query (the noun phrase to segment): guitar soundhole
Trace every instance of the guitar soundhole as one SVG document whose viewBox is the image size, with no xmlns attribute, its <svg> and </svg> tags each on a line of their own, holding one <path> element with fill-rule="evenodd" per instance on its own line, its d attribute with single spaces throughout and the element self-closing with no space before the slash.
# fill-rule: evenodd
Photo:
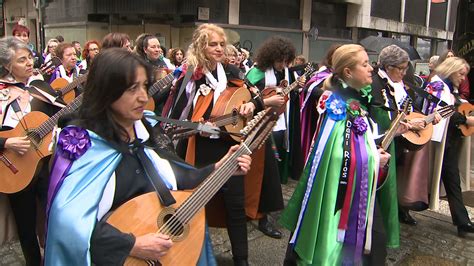
<svg viewBox="0 0 474 266">
<path fill-rule="evenodd" d="M 26 134 L 32 143 L 35 147 L 39 146 L 40 142 L 41 142 L 41 138 L 38 132 L 37 132 L 33 130 L 28 130 Z"/>
<path fill-rule="evenodd" d="M 170 236 L 173 241 L 176 242 L 183 240 L 187 236 L 189 232 L 189 225 L 185 224 L 178 220 L 174 214 L 174 209 L 170 208 L 164 208 L 158 217 L 157 223 L 161 233 L 165 234 Z"/>
</svg>

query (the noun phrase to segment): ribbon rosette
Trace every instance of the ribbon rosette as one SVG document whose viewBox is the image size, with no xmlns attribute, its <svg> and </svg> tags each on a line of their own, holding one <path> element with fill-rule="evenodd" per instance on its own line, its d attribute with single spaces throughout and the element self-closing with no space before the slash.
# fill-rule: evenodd
<svg viewBox="0 0 474 266">
<path fill-rule="evenodd" d="M 84 129 L 79 127 L 71 126 L 70 127 L 66 127 L 60 132 L 57 146 L 61 156 L 68 159 L 72 161 L 76 160 L 82 156 L 87 150 L 91 145 L 90 138 L 88 132 Z"/>
<path fill-rule="evenodd" d="M 349 113 L 353 116 L 359 116 L 361 113 L 361 109 L 359 101 L 351 99 L 348 103 L 348 109 Z"/>
<path fill-rule="evenodd" d="M 333 94 L 327 99 L 326 103 L 326 107 L 329 117 L 334 120 L 337 121 L 344 119 L 346 116 L 346 104 L 343 99 L 339 97 L 334 94 Z"/>
<path fill-rule="evenodd" d="M 354 118 L 352 125 L 352 130 L 358 135 L 362 135 L 366 132 L 367 128 L 367 125 L 365 121 L 362 116 L 358 116 Z"/>
<path fill-rule="evenodd" d="M 199 91 L 200 95 L 206 96 L 211 92 L 212 88 L 205 84 L 201 84 L 199 88 Z"/>
<path fill-rule="evenodd" d="M 324 91 L 324 92 L 321 96 L 318 102 L 317 109 L 318 112 L 320 113 L 324 113 L 326 110 L 326 102 L 331 95 L 332 95 L 332 92 L 330 91 Z"/>
<path fill-rule="evenodd" d="M 427 84 L 426 88 L 429 93 L 432 94 L 435 92 L 442 90 L 444 87 L 444 83 L 440 81 L 435 81 Z"/>
</svg>

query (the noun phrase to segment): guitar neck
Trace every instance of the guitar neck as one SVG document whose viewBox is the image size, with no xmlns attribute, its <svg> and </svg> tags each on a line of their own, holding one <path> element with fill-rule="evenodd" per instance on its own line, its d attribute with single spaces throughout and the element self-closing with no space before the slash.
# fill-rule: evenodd
<svg viewBox="0 0 474 266">
<path fill-rule="evenodd" d="M 267 139 L 271 132 L 276 120 L 269 122 L 270 117 L 266 117 L 262 123 L 266 125 L 257 135 L 257 131 L 255 131 L 250 135 L 247 138 L 231 156 L 217 169 L 207 178 L 203 181 L 191 196 L 176 210 L 175 215 L 176 219 L 177 219 L 184 224 L 188 223 L 199 210 L 206 205 L 238 168 L 237 158 L 242 155 L 250 155 L 252 151 L 257 148 Z"/>
<path fill-rule="evenodd" d="M 392 124 L 390 128 L 382 141 L 381 146 L 381 148 L 385 151 L 386 151 L 393 140 L 395 136 L 401 121 L 406 117 L 406 113 L 402 112 L 396 118 Z"/>
<path fill-rule="evenodd" d="M 160 91 L 170 84 L 173 81 L 174 77 L 173 72 L 163 78 L 159 80 L 152 85 L 149 90 L 149 95 L 152 96 Z"/>
<path fill-rule="evenodd" d="M 78 109 L 82 102 L 83 94 L 81 94 L 72 101 L 72 102 L 52 116 L 37 128 L 35 130 L 42 140 L 49 132 L 51 132 L 61 116 L 71 113 Z"/>
<path fill-rule="evenodd" d="M 62 95 L 64 95 L 71 91 L 77 87 L 84 82 L 87 78 L 88 73 L 87 73 L 83 75 L 78 77 L 69 84 L 60 90 Z"/>
</svg>

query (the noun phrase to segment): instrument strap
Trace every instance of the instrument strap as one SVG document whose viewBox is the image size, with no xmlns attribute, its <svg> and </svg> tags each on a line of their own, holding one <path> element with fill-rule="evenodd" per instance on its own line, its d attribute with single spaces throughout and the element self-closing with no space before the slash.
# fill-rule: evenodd
<svg viewBox="0 0 474 266">
<path fill-rule="evenodd" d="M 194 66 L 192 65 L 190 65 L 187 70 L 180 87 L 175 101 L 172 109 L 174 109 L 175 108 L 178 101 L 183 93 L 186 89 L 187 84 L 191 78 L 192 75 L 194 71 Z"/>
<path fill-rule="evenodd" d="M 159 198 L 161 203 L 165 206 L 169 206 L 177 202 L 172 195 L 170 191 L 164 182 L 159 175 L 156 169 L 150 159 L 145 153 L 143 144 L 139 143 L 137 138 L 134 143 L 133 150 L 137 156 L 141 165 L 143 166 L 146 175 L 152 184 Z"/>
<path fill-rule="evenodd" d="M 448 104 L 437 97 L 427 92 L 423 89 L 422 89 L 415 86 L 411 88 L 416 92 L 416 94 L 425 99 L 429 102 L 432 103 L 440 105 L 442 107 L 447 106 Z"/>
</svg>

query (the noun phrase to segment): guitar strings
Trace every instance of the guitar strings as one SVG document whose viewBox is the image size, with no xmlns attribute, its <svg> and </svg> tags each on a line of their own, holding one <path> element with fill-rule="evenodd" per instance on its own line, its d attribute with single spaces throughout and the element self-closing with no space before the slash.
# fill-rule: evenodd
<svg viewBox="0 0 474 266">
<path fill-rule="evenodd" d="M 225 175 L 226 176 L 234 172 L 235 164 L 239 163 L 232 164 L 226 163 L 232 160 L 234 160 L 242 154 L 243 150 L 239 148 L 225 163 L 224 167 L 220 171 L 216 172 L 213 176 L 204 180 L 202 184 L 203 187 L 200 191 L 198 187 L 198 189 L 201 193 L 194 197 L 190 198 L 190 200 L 183 203 L 182 207 L 178 208 L 171 218 L 165 222 L 159 231 L 164 233 L 168 235 L 174 235 L 178 233 L 182 226 L 183 226 L 187 223 L 189 218 L 194 214 L 189 211 L 189 209 L 194 207 L 198 204 L 209 198 L 213 196 L 209 192 L 216 188 L 219 189 L 226 182 L 228 178 L 223 178 L 215 180 L 212 177 L 219 175 L 221 176 Z M 179 221 L 180 215 L 183 215 L 183 221 Z M 213 184 L 216 180 L 214 188 L 207 184 Z M 223 183 L 223 179 L 226 179 Z"/>
</svg>

